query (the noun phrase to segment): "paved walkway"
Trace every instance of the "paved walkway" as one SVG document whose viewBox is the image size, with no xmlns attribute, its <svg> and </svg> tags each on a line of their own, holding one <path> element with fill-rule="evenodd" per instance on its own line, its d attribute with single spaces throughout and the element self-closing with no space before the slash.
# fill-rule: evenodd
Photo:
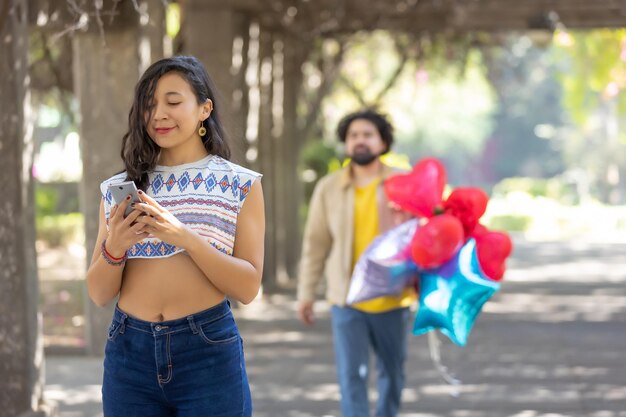
<svg viewBox="0 0 626 417">
<path fill-rule="evenodd" d="M 454 388 L 442 381 L 429 358 L 427 336 L 413 337 L 410 341 L 410 353 L 402 417 L 562 417 L 626 417 L 626 243 L 607 244 L 587 242 L 534 243 L 518 240 L 501 290 L 485 306 L 473 330 L 466 348 L 458 348 L 442 337 L 442 361 L 462 382 L 458 397 L 453 397 Z M 256 417 L 314 417 L 339 416 L 328 311 L 324 308 L 316 326 L 307 330 L 295 320 L 293 296 L 288 294 L 269 297 L 235 311 L 245 342 Z M 101 371 L 101 358 L 56 356 L 47 358 L 47 397 L 58 402 L 61 417 L 101 417 L 99 398 Z"/>
</svg>

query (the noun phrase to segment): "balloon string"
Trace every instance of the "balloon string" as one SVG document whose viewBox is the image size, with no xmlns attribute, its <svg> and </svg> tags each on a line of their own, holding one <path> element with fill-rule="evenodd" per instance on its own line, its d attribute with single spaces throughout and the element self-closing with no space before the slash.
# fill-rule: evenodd
<svg viewBox="0 0 626 417">
<path fill-rule="evenodd" d="M 459 389 L 455 387 L 460 385 L 461 381 L 448 372 L 448 368 L 441 363 L 441 354 L 440 349 L 441 343 L 437 336 L 436 331 L 432 330 L 427 333 L 428 335 L 429 349 L 431 358 L 436 369 L 443 380 L 454 387 L 450 390 L 450 395 L 454 397 L 459 397 L 460 393 Z"/>
</svg>

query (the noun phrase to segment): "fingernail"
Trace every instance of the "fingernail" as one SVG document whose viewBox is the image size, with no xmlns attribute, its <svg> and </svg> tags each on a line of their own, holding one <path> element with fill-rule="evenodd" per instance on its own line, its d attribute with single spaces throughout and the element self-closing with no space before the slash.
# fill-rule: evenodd
<svg viewBox="0 0 626 417">
<path fill-rule="evenodd" d="M 141 190 L 138 191 L 139 194 L 143 194 L 143 191 Z"/>
<path fill-rule="evenodd" d="M 126 197 L 126 200 L 130 200 L 131 198 L 130 194 L 129 196 Z"/>
</svg>

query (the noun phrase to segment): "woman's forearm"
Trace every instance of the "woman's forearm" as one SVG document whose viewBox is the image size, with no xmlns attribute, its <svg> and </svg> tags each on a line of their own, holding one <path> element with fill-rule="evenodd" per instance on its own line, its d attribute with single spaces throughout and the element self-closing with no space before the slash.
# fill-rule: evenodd
<svg viewBox="0 0 626 417">
<path fill-rule="evenodd" d="M 103 307 L 115 298 L 118 294 L 120 290 L 122 281 L 122 276 L 124 267 L 111 265 L 106 262 L 100 254 L 87 271 L 87 278 L 86 278 L 89 297 L 98 306 Z"/>
<path fill-rule="evenodd" d="M 257 295 L 261 284 L 261 273 L 248 261 L 224 254 L 218 250 L 200 236 L 194 233 L 190 233 L 189 242 L 185 249 L 199 268 L 214 286 L 223 293 L 245 304 L 251 303 Z"/>
</svg>

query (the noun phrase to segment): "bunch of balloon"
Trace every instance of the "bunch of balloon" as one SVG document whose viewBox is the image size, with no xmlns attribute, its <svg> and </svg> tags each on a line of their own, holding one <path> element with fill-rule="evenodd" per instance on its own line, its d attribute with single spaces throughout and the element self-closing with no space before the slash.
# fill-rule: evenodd
<svg viewBox="0 0 626 417">
<path fill-rule="evenodd" d="M 446 172 L 441 162 L 433 158 L 426 158 L 417 163 L 410 173 L 393 176 L 385 181 L 384 187 L 388 200 L 400 208 L 413 214 L 416 218 L 398 226 L 377 238 L 368 248 L 358 261 L 352 277 L 348 298 L 350 304 L 383 295 L 399 294 L 405 286 L 416 285 L 419 289 L 419 304 L 413 327 L 413 334 L 418 335 L 437 329 L 447 336 L 457 345 L 465 347 L 472 327 L 484 304 L 500 287 L 499 282 L 504 274 L 506 261 L 512 250 L 512 241 L 506 233 L 489 230 L 478 222 L 487 209 L 488 195 L 480 189 L 471 187 L 455 188 L 444 201 L 443 194 L 446 183 Z"/>
</svg>

